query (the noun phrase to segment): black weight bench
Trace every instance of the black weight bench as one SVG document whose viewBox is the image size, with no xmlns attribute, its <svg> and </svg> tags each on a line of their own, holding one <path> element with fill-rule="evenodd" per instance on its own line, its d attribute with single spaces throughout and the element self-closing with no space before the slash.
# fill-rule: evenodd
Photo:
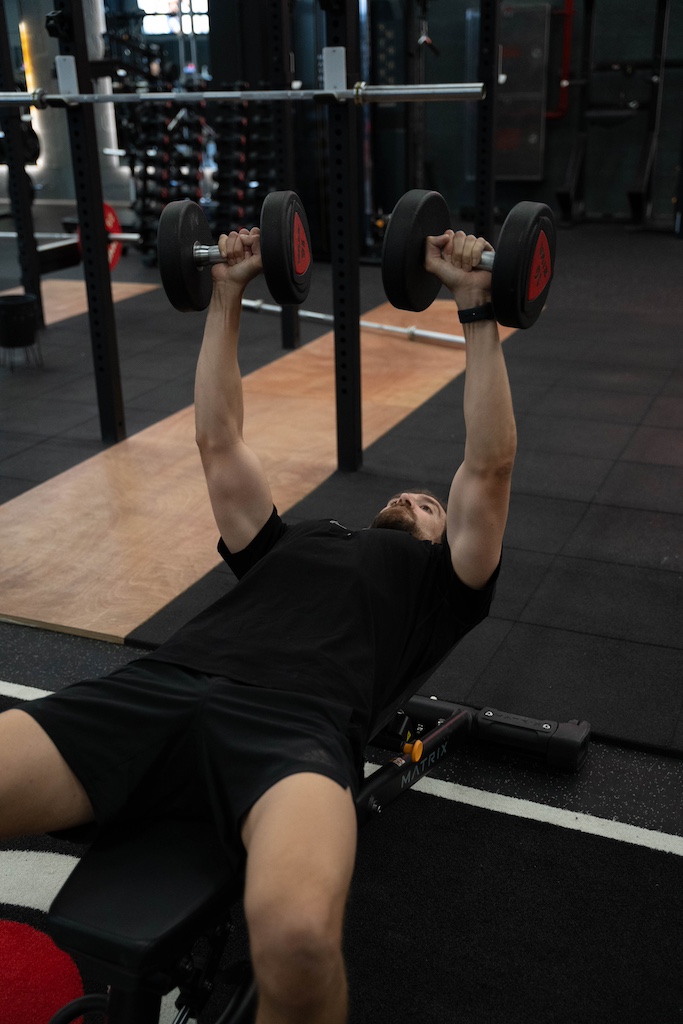
<svg viewBox="0 0 683 1024">
<path fill-rule="evenodd" d="M 157 1024 L 163 995 L 180 987 L 176 1024 L 196 1018 L 210 996 L 212 977 L 219 964 L 230 932 L 230 911 L 242 894 L 243 878 L 238 857 L 233 863 L 209 823 L 166 820 L 139 822 L 123 831 L 104 832 L 84 854 L 51 905 L 47 926 L 58 945 L 81 960 L 109 989 L 108 994 L 84 996 L 57 1013 L 49 1024 L 69 1024 L 88 1010 L 105 1012 L 110 1024 Z M 590 728 L 587 722 L 539 722 L 486 709 L 480 712 L 447 702 L 415 696 L 372 743 L 397 753 L 365 781 L 355 803 L 361 825 L 451 755 L 459 742 L 471 735 L 539 757 L 551 768 L 578 771 L 588 751 Z M 237 964 L 234 991 L 217 1024 L 251 1024 L 255 1010 L 256 992 L 249 964 Z M 209 950 L 194 958 L 193 949 L 199 938 L 208 939 Z"/>
</svg>

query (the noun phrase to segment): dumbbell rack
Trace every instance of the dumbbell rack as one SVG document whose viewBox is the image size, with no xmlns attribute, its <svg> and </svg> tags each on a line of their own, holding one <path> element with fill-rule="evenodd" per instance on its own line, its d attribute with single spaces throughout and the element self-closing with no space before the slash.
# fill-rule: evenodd
<svg viewBox="0 0 683 1024">
<path fill-rule="evenodd" d="M 156 241 L 160 214 L 168 202 L 186 198 L 199 202 L 203 197 L 203 177 L 205 113 L 203 104 L 184 107 L 173 101 L 162 103 L 143 103 L 131 108 L 126 132 L 131 141 L 129 155 L 134 193 L 132 208 L 136 215 L 143 261 L 150 266 L 156 263 Z M 185 91 L 193 91 L 186 84 Z"/>
<path fill-rule="evenodd" d="M 244 102 L 233 106 L 218 105 L 210 112 L 208 120 L 215 137 L 216 154 L 215 159 L 217 165 L 212 177 L 213 191 L 208 217 L 210 225 L 216 237 L 223 231 L 241 227 L 250 227 L 258 223 L 264 196 L 277 186 L 273 164 L 273 117 L 270 104 L 259 102 Z M 231 87 L 240 90 L 247 88 L 246 83 L 237 83 Z"/>
</svg>

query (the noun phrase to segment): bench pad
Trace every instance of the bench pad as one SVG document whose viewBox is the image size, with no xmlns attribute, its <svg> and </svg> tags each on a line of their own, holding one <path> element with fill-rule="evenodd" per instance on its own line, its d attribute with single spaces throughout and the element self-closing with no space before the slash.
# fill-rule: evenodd
<svg viewBox="0 0 683 1024">
<path fill-rule="evenodd" d="M 93 962 L 103 964 L 132 981 L 169 968 L 171 963 L 188 951 L 202 932 L 227 919 L 230 906 L 242 895 L 243 877 L 238 855 L 231 858 L 210 826 L 201 822 L 162 821 L 141 823 L 122 831 L 104 833 L 83 856 L 50 906 L 47 926 L 58 945 Z M 113 984 L 112 970 L 106 980 Z"/>
</svg>

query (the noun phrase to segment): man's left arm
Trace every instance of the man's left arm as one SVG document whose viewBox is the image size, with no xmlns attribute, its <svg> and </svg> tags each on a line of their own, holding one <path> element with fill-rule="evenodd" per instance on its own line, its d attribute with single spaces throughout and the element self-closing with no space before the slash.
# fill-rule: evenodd
<svg viewBox="0 0 683 1024">
<path fill-rule="evenodd" d="M 464 396 L 466 435 L 464 461 L 455 474 L 450 490 L 447 509 L 447 537 L 454 569 L 459 578 L 471 588 L 482 589 L 499 564 L 509 505 L 512 473 L 516 450 L 516 427 L 508 377 L 496 322 L 492 320 L 478 320 L 463 325 L 466 347 L 466 370 Z M 450 288 L 460 310 L 483 306 L 490 301 L 490 273 L 476 269 L 483 251 L 492 247 L 482 239 L 448 231 L 444 237 L 429 240 L 427 265 Z"/>
<path fill-rule="evenodd" d="M 466 428 L 465 457 L 451 484 L 447 509 L 447 538 L 455 571 L 463 582 L 476 589 L 485 586 L 499 563 L 509 507 L 512 473 L 516 449 L 516 430 L 508 378 L 496 324 L 489 320 L 463 325 L 467 349 L 467 362 L 464 405 Z"/>
</svg>

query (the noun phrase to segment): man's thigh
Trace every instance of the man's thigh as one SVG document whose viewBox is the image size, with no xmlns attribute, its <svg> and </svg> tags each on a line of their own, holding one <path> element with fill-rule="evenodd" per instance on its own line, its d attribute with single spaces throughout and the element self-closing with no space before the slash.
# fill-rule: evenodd
<svg viewBox="0 0 683 1024">
<path fill-rule="evenodd" d="M 109 824 L 122 814 L 149 815 L 149 808 L 170 809 L 176 790 L 192 777 L 190 771 L 198 759 L 193 744 L 193 724 L 210 680 L 200 674 L 154 662 L 134 661 L 102 678 L 82 680 L 25 706 L 21 717 L 30 718 L 45 733 L 86 793 L 98 826 Z M 175 761 L 169 755 L 180 747 Z"/>
<path fill-rule="evenodd" d="M 344 911 L 354 867 L 357 838 L 357 818 L 352 792 L 323 774 L 301 772 L 281 779 L 259 799 L 247 815 L 242 825 L 242 839 L 247 851 L 247 869 L 245 891 L 245 911 L 252 927 L 260 927 L 266 922 L 285 929 L 295 927 L 322 933 L 341 942 Z M 294 915 L 298 924 L 291 923 Z"/>
<path fill-rule="evenodd" d="M 85 790 L 48 735 L 29 715 L 16 708 L 0 715 L 0 839 L 30 834 L 34 834 L 81 825 L 93 820 L 93 810 Z"/>
</svg>

